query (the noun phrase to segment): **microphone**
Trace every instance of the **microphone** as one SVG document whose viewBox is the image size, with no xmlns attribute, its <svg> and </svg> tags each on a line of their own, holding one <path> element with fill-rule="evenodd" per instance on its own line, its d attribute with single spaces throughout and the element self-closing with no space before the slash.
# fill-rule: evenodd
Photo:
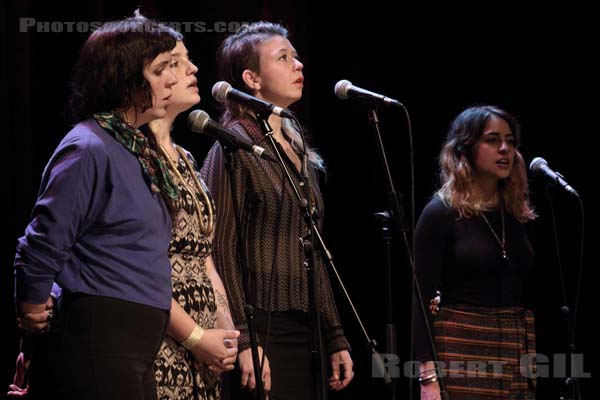
<svg viewBox="0 0 600 400">
<path fill-rule="evenodd" d="M 200 110 L 193 110 L 188 117 L 188 126 L 192 131 L 200 133 L 205 133 L 210 135 L 217 139 L 223 146 L 227 146 L 231 149 L 241 149 L 252 153 L 264 159 L 274 161 L 274 158 L 262 147 L 256 145 L 237 136 L 236 134 L 219 123 L 211 119 L 207 112 Z"/>
<path fill-rule="evenodd" d="M 227 81 L 219 81 L 212 86 L 212 95 L 215 100 L 222 103 L 227 99 L 231 101 L 243 104 L 249 107 L 258 113 L 267 116 L 272 113 L 283 118 L 294 118 L 294 114 L 290 110 L 276 106 L 263 100 L 250 95 L 234 88 Z"/>
<path fill-rule="evenodd" d="M 361 88 L 353 85 L 349 80 L 341 80 L 336 83 L 334 91 L 337 97 L 344 100 L 350 98 L 354 98 L 365 103 L 376 104 L 382 104 L 386 106 L 403 107 L 403 104 L 396 100 Z"/>
<path fill-rule="evenodd" d="M 573 195 L 579 198 L 579 195 L 575 189 L 568 184 L 560 174 L 554 171 L 549 167 L 547 161 L 543 158 L 537 157 L 532 160 L 530 164 L 530 170 L 534 176 L 542 175 L 550 179 L 554 183 L 560 186 Z"/>
</svg>

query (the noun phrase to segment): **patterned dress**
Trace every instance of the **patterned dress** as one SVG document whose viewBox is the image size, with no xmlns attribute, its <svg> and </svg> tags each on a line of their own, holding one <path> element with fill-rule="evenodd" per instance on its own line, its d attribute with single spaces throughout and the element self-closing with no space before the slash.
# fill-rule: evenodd
<svg viewBox="0 0 600 400">
<path fill-rule="evenodd" d="M 194 190 L 201 208 L 201 213 L 205 226 L 209 218 L 205 197 L 198 191 L 192 175 L 198 171 L 197 165 L 190 153 L 186 154 L 196 171 L 190 171 L 181 156 L 176 166 L 187 185 L 182 184 L 176 174 L 172 174 L 180 190 L 177 216 L 173 223 L 173 234 L 169 250 L 172 272 L 173 297 L 194 320 L 198 325 L 206 329 L 214 328 L 217 308 L 213 286 L 206 272 L 206 260 L 211 252 L 210 238 L 201 232 L 199 220 L 189 188 Z M 162 400 L 174 400 L 203 399 L 216 400 L 220 398 L 220 380 L 203 365 L 195 361 L 193 355 L 171 337 L 167 336 L 161 346 L 155 364 L 158 398 Z M 208 194 L 208 191 L 198 176 L 199 180 Z"/>
</svg>

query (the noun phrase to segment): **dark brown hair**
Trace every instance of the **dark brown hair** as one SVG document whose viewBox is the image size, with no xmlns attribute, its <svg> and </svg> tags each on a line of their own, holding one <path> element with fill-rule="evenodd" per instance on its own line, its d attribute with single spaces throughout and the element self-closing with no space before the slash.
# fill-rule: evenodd
<svg viewBox="0 0 600 400">
<path fill-rule="evenodd" d="M 68 106 L 71 122 L 76 123 L 89 118 L 95 113 L 116 110 L 124 110 L 133 106 L 143 111 L 152 106 L 152 89 L 143 74 L 144 67 L 160 54 L 169 51 L 175 47 L 177 40 L 182 40 L 182 35 L 169 27 L 141 16 L 136 16 L 124 20 L 105 23 L 88 38 L 80 53 L 70 86 L 71 90 Z"/>
<path fill-rule="evenodd" d="M 260 73 L 260 57 L 259 46 L 265 41 L 275 36 L 288 37 L 288 31 L 282 26 L 278 24 L 269 22 L 262 21 L 253 23 L 249 25 L 243 25 L 236 33 L 231 35 L 225 39 L 219 48 L 217 58 L 217 63 L 221 79 L 228 82 L 237 89 L 252 95 L 252 90 L 247 86 L 242 77 L 244 70 L 248 69 Z M 222 119 L 223 123 L 226 124 L 232 120 L 240 118 L 244 111 L 237 103 L 226 102 L 226 109 Z"/>
<path fill-rule="evenodd" d="M 221 79 L 230 83 L 234 88 L 253 95 L 252 89 L 248 87 L 242 77 L 245 70 L 250 70 L 260 74 L 260 44 L 276 36 L 288 38 L 288 30 L 279 24 L 265 21 L 261 21 L 242 26 L 239 31 L 226 38 L 218 49 L 217 63 Z M 303 152 L 301 133 L 302 127 L 298 126 L 288 119 L 283 118 L 282 123 L 283 131 L 291 143 L 292 147 L 299 153 Z M 225 101 L 225 110 L 221 118 L 222 123 L 228 126 L 233 120 L 241 119 L 246 112 L 246 108 L 238 103 Z M 325 171 L 323 159 L 312 147 L 306 144 L 306 149 L 309 163 L 318 169 Z"/>
</svg>

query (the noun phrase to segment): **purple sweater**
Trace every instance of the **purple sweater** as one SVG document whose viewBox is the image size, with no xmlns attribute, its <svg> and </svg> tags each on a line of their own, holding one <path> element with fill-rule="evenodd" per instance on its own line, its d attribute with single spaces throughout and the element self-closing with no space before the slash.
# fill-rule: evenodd
<svg viewBox="0 0 600 400">
<path fill-rule="evenodd" d="M 37 201 L 24 236 L 19 239 L 15 261 L 16 300 L 35 304 L 45 303 L 55 280 L 66 292 L 112 297 L 167 310 L 171 306 L 171 269 L 167 253 L 171 235 L 171 217 L 160 195 L 151 191 L 138 159 L 92 119 L 78 124 L 65 137 L 58 146 L 45 169 Z"/>
</svg>

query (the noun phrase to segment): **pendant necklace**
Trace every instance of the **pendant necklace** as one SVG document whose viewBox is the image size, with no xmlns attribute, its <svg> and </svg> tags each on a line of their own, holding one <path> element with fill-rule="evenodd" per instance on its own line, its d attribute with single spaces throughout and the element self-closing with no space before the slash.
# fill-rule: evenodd
<svg viewBox="0 0 600 400">
<path fill-rule="evenodd" d="M 492 227 L 490 223 L 487 218 L 483 212 L 481 214 L 482 218 L 492 233 L 494 237 L 500 246 L 502 251 L 502 255 L 503 259 L 508 260 L 505 237 L 505 226 L 504 211 L 502 206 L 501 210 L 502 239 L 500 239 Z"/>
</svg>

